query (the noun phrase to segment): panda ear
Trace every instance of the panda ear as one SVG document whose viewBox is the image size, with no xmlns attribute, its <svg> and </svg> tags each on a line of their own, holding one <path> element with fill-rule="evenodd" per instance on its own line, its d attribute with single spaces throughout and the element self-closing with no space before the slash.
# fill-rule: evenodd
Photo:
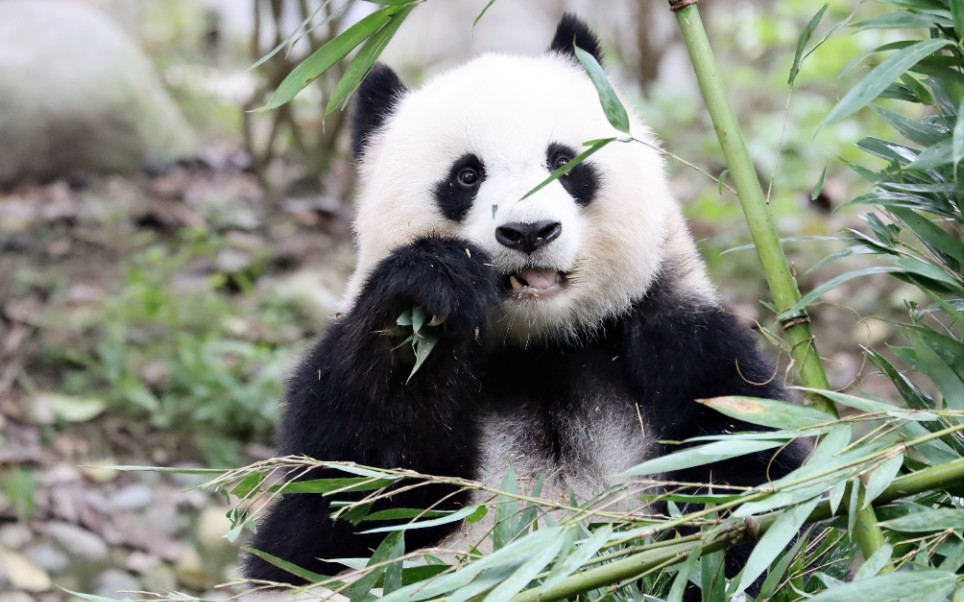
<svg viewBox="0 0 964 602">
<path fill-rule="evenodd" d="M 363 153 L 369 137 L 375 131 L 381 127 L 407 89 L 398 76 L 390 67 L 381 63 L 376 63 L 359 87 L 355 94 L 352 122 L 352 153 L 357 160 Z"/>
<path fill-rule="evenodd" d="M 550 52 L 554 51 L 577 60 L 573 46 L 577 46 L 590 54 L 602 65 L 603 57 L 599 40 L 593 31 L 589 28 L 587 24 L 571 13 L 564 13 L 558 25 L 554 36 L 549 48 Z"/>
</svg>

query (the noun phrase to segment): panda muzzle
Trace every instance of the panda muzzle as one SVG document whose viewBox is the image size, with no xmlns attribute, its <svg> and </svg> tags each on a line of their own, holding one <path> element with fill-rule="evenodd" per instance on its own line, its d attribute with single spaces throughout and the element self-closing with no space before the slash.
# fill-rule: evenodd
<svg viewBox="0 0 964 602">
<path fill-rule="evenodd" d="M 550 293 L 561 287 L 563 280 L 563 276 L 558 270 L 548 269 L 526 268 L 509 276 L 509 283 L 514 292 L 525 294 L 534 294 L 536 295 Z"/>
</svg>

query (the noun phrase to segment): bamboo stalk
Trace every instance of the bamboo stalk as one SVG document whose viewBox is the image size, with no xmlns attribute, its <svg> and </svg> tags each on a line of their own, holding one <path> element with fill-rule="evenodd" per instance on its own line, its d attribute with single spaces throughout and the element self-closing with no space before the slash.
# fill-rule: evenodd
<svg viewBox="0 0 964 602">
<path fill-rule="evenodd" d="M 758 256 L 762 264 L 790 346 L 790 351 L 802 383 L 809 388 L 830 389 L 829 383 L 810 328 L 810 321 L 805 308 L 790 316 L 781 315 L 801 301 L 801 295 L 782 248 L 777 231 L 734 112 L 728 101 L 710 44 L 696 6 L 697 0 L 669 0 L 674 11 L 697 77 L 700 89 L 712 120 L 740 201 Z M 856 539 L 864 556 L 869 557 L 886 542 L 877 522 L 873 509 L 869 506 L 858 515 Z M 815 394 L 808 394 L 808 400 L 814 407 L 838 416 L 834 402 Z"/>
<path fill-rule="evenodd" d="M 758 256 L 762 264 L 778 311 L 782 313 L 796 305 L 801 298 L 798 288 L 780 244 L 778 234 L 735 115 L 728 101 L 707 36 L 703 27 L 695 2 L 675 12 L 686 45 L 697 76 L 700 88 L 713 123 L 741 204 Z M 806 310 L 802 310 L 799 314 L 781 320 L 791 347 L 791 353 L 801 381 L 809 388 L 829 389 L 829 383 L 813 339 Z M 837 415 L 833 402 L 813 393 L 807 399 L 818 409 Z M 673 8 L 692 0 L 669 0 Z"/>
<path fill-rule="evenodd" d="M 569 598 L 581 593 L 629 580 L 672 559 L 682 563 L 691 554 L 698 550 L 703 554 L 714 552 L 728 547 L 749 537 L 751 521 L 755 526 L 752 530 L 758 535 L 765 533 L 783 512 L 778 510 L 745 521 L 709 544 L 698 540 L 643 551 L 625 558 L 569 577 L 551 588 L 532 588 L 514 596 L 510 602 L 547 602 Z M 950 486 L 960 481 L 964 472 L 964 459 L 959 459 L 943 465 L 927 468 L 897 479 L 874 500 L 874 505 L 881 505 L 899 498 Z M 814 509 L 806 520 L 807 524 L 827 519 L 834 515 L 829 501 L 823 501 Z"/>
</svg>

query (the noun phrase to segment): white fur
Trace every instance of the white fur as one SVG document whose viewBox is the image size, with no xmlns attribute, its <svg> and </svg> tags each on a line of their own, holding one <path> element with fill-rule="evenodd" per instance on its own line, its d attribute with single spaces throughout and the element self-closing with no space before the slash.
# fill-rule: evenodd
<svg viewBox="0 0 964 602">
<path fill-rule="evenodd" d="M 587 207 L 580 207 L 557 180 L 525 200 L 520 199 L 549 175 L 545 156 L 548 145 L 557 141 L 581 152 L 585 141 L 620 135 L 606 120 L 595 89 L 582 68 L 561 55 L 553 53 L 533 58 L 489 54 L 430 80 L 423 88 L 405 94 L 383 128 L 370 138 L 360 167 L 360 195 L 355 227 L 359 251 L 357 269 L 351 278 L 341 310 L 349 311 L 365 279 L 379 260 L 418 237 L 433 234 L 468 238 L 488 251 L 499 274 L 509 274 L 530 264 L 570 273 L 568 283 L 559 294 L 544 299 L 507 298 L 498 324 L 505 340 L 520 345 L 539 338 L 574 338 L 590 336 L 604 319 L 623 313 L 646 293 L 663 263 L 670 259 L 677 268 L 673 285 L 680 294 L 714 304 L 715 293 L 679 209 L 668 188 L 660 152 L 640 143 L 612 143 L 588 159 L 601 178 L 597 195 Z M 484 162 L 486 175 L 470 212 L 461 224 L 444 218 L 434 199 L 434 188 L 447 175 L 454 160 L 466 153 L 475 153 Z M 530 258 L 497 243 L 494 230 L 504 223 L 552 220 L 562 223 L 562 235 Z M 631 130 L 634 136 L 655 146 L 655 138 L 642 122 L 633 116 Z"/>
</svg>

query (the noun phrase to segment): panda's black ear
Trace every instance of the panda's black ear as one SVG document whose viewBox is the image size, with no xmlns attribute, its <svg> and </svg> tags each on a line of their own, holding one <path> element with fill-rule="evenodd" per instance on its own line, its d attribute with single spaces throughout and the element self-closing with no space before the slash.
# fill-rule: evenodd
<svg viewBox="0 0 964 602">
<path fill-rule="evenodd" d="M 602 65 L 603 57 L 599 40 L 593 31 L 589 28 L 587 24 L 571 13 L 564 13 L 558 25 L 548 51 L 554 51 L 576 60 L 574 45 L 588 52 Z"/>
<path fill-rule="evenodd" d="M 355 94 L 352 118 L 352 152 L 356 159 L 362 155 L 369 137 L 374 131 L 381 127 L 407 89 L 398 76 L 390 67 L 381 63 L 376 63 L 359 87 Z"/>
</svg>

